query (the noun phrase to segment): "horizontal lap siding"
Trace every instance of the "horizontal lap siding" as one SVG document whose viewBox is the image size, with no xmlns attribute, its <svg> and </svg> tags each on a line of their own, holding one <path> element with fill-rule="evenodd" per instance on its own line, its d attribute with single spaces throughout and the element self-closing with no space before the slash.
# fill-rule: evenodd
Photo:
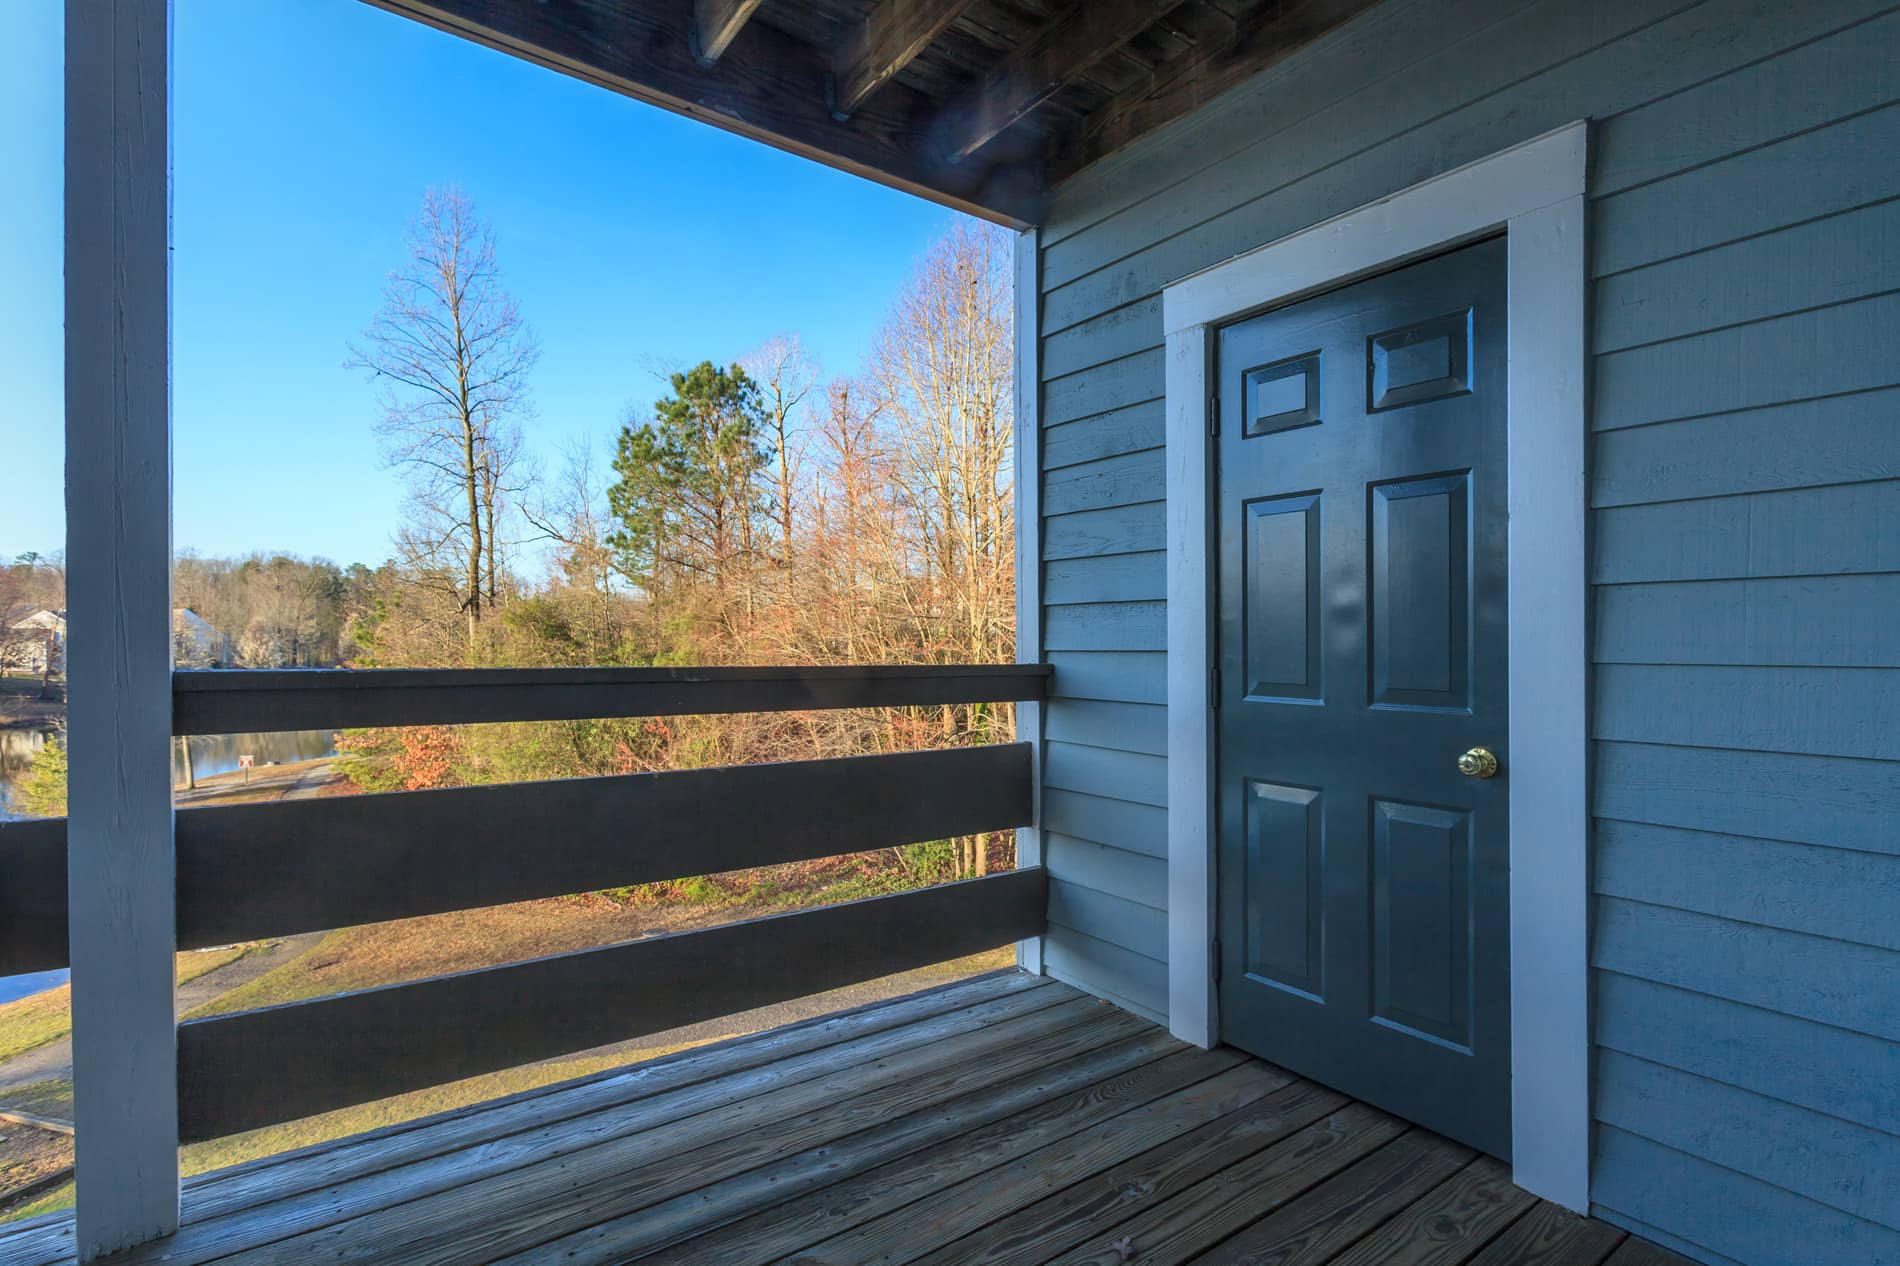
<svg viewBox="0 0 1900 1266">
<path fill-rule="evenodd" d="M 1602 1214 L 1709 1262 L 1900 1262 L 1900 1001 L 1900 579 L 1900 162 L 1900 8 L 1887 0 L 1788 5 L 1777 0 L 1390 0 L 1187 119 L 1081 173 L 1061 189 L 1041 234 L 1045 613 L 1053 675 L 1045 815 L 1053 882 L 1051 971 L 1155 1014 L 1165 1008 L 1165 742 L 1165 553 L 1161 289 L 1167 282 L 1582 116 L 1594 124 L 1590 195 L 1592 611 L 1597 1012 L 1595 1199 Z"/>
<path fill-rule="evenodd" d="M 1889 14 L 1755 63 L 1602 124 L 1592 185 L 1594 614 L 1598 921 L 1595 1114 L 1601 1123 L 1592 1195 L 1606 1215 L 1712 1261 L 1900 1262 L 1899 1016 L 1890 982 L 1900 978 L 1900 837 L 1900 481 L 1900 170 L 1870 158 L 1900 144 L 1900 15 Z"/>
</svg>

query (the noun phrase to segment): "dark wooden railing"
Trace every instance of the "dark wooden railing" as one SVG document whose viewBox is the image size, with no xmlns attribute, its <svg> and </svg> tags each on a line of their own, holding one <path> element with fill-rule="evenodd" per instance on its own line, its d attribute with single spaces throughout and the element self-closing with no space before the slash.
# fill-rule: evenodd
<svg viewBox="0 0 1900 1266">
<path fill-rule="evenodd" d="M 611 717 L 671 716 L 979 703 L 1040 699 L 1049 671 L 1047 665 L 877 666 L 440 670 L 195 670 L 174 673 L 174 734 L 221 734 L 330 728 L 565 720 Z"/>
<path fill-rule="evenodd" d="M 177 944 L 185 949 L 759 866 L 1027 825 L 1032 820 L 1032 749 L 1024 743 L 895 754 L 179 811 L 175 823 Z M 634 1037 L 953 958 L 1043 931 L 1045 876 L 1034 867 L 954 884 L 181 1024 L 178 1031 L 181 1142 L 210 1138 Z M 182 734 L 1041 700 L 1049 669 L 1035 666 L 175 673 L 174 730 Z M 0 975 L 64 966 L 67 954 L 65 822 L 45 820 L 0 825 Z"/>
<path fill-rule="evenodd" d="M 66 832 L 64 819 L 44 819 L 0 823 L 0 976 L 51 970 L 68 966 Z"/>
</svg>

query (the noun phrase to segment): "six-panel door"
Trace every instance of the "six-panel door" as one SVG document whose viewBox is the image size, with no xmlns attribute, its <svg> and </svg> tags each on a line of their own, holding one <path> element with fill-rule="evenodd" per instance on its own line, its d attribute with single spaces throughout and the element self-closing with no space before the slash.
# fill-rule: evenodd
<svg viewBox="0 0 1900 1266">
<path fill-rule="evenodd" d="M 1220 1028 L 1222 1039 L 1500 1157 L 1509 1156 L 1508 804 L 1505 249 L 1499 237 L 1225 327 L 1217 350 L 1218 758 Z M 1460 774 L 1458 757 L 1482 746 L 1503 763 L 1489 779 Z"/>
</svg>

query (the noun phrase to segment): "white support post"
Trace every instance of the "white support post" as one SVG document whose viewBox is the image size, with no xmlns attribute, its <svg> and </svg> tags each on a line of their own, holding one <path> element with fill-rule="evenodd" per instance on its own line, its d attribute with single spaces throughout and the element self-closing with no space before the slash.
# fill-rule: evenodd
<svg viewBox="0 0 1900 1266">
<path fill-rule="evenodd" d="M 1017 236 L 1014 258 L 1015 421 L 1016 613 L 1017 663 L 1042 662 L 1041 517 L 1039 234 L 1033 227 Z M 1032 745 L 1032 825 L 1017 830 L 1017 866 L 1040 866 L 1043 861 L 1041 814 L 1042 788 L 1042 703 L 1024 701 L 1017 705 L 1017 736 Z M 1018 942 L 1018 965 L 1025 971 L 1042 974 L 1042 938 L 1034 937 Z"/>
<path fill-rule="evenodd" d="M 68 862 L 77 1164 L 77 1253 L 81 1262 L 173 1232 L 179 1216 L 174 968 L 175 926 L 171 763 L 171 589 L 169 0 L 68 0 L 66 7 L 65 160 L 66 440 L 69 746 Z"/>
</svg>

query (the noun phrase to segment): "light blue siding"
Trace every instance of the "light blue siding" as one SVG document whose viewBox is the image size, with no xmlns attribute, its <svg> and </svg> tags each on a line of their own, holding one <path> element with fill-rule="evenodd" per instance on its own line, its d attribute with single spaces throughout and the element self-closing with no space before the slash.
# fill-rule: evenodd
<svg viewBox="0 0 1900 1266">
<path fill-rule="evenodd" d="M 1620 973 L 1598 971 L 1596 1039 L 1601 1047 L 1623 1052 L 1892 1134 L 1900 1134 L 1900 1098 L 1892 1090 L 1900 1081 L 1900 1044 Z"/>
<path fill-rule="evenodd" d="M 1596 922 L 1594 1199 L 1601 1214 L 1709 1263 L 1900 1263 L 1900 727 L 1900 161 L 1900 8 L 1890 0 L 1389 0 L 1197 112 L 1064 184 L 1041 231 L 1044 587 L 1052 678 L 1044 817 L 1053 880 L 1049 971 L 1149 1015 L 1165 1010 L 1164 423 L 1159 290 L 1175 279 L 1580 117 L 1591 118 L 1591 541 Z"/>
<path fill-rule="evenodd" d="M 1888 388 L 1736 413 L 1725 413 L 1659 425 L 1602 432 L 1593 438 L 1592 503 L 1601 508 L 1900 478 L 1900 457 L 1892 441 L 1900 423 L 1900 389 Z M 1723 462 L 1709 462 L 1708 455 L 1718 447 L 1725 453 Z"/>
<path fill-rule="evenodd" d="M 1849 575 L 1604 586 L 1597 594 L 1595 653 L 1599 664 L 1733 664 L 1875 668 L 1900 668 L 1900 622 L 1886 617 L 1900 607 L 1900 572 Z"/>
<path fill-rule="evenodd" d="M 1603 819 L 1596 830 L 1596 889 L 1600 894 L 1900 952 L 1900 856 Z"/>
<path fill-rule="evenodd" d="M 1604 1124 L 1597 1130 L 1594 1196 L 1608 1211 L 1627 1211 L 1632 1229 L 1655 1228 L 1671 1238 L 1670 1246 L 1712 1262 L 1771 1263 L 1780 1266 L 1887 1266 L 1900 1261 L 1900 1231 L 1840 1211 L 1835 1205 L 1810 1199 L 1778 1185 L 1710 1163 L 1698 1156 Z"/>
</svg>

